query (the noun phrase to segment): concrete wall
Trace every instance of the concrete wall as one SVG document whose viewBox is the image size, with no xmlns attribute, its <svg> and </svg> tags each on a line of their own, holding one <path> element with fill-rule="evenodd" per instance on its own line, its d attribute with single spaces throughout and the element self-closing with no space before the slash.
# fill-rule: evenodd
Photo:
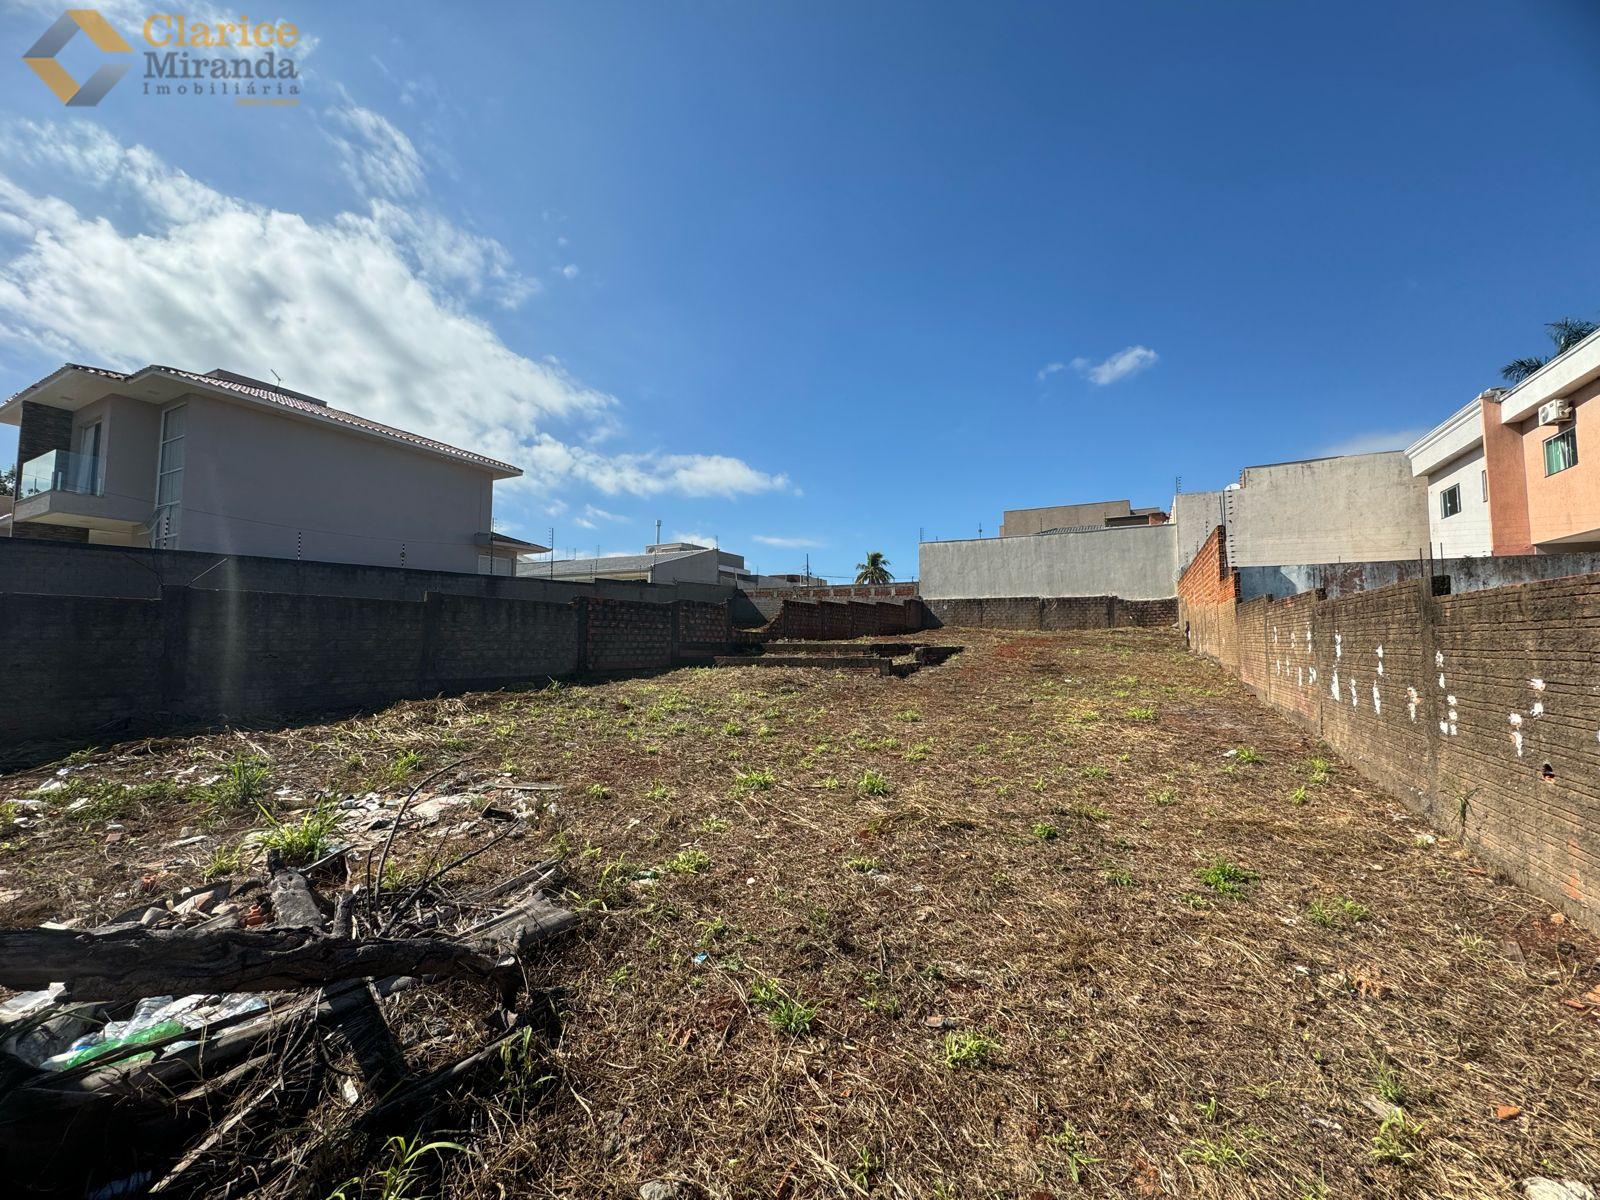
<svg viewBox="0 0 1600 1200">
<path fill-rule="evenodd" d="M 924 599 L 1099 596 L 1112 595 L 1132 600 L 1165 599 L 1175 595 L 1173 563 L 1176 529 L 1171 523 L 1157 526 L 1136 526 L 1067 533 L 951 542 L 923 542 L 919 549 L 919 586 Z"/>
<path fill-rule="evenodd" d="M 524 684 L 578 672 L 654 670 L 726 651 L 732 639 L 725 602 L 650 603 L 591 596 L 563 602 L 427 593 L 420 601 L 167 587 L 154 599 L 0 593 L 0 669 L 11 692 L 0 710 L 0 762 L 48 758 L 67 742 L 109 742 L 129 735 L 196 723 L 279 720 L 379 707 L 401 699 Z"/>
<path fill-rule="evenodd" d="M 1433 553 L 1439 557 L 1461 557 L 1490 555 L 1493 547 L 1484 450 L 1481 444 L 1427 475 L 1430 536 Z M 1447 518 L 1442 515 L 1441 495 L 1452 487 L 1459 488 L 1461 511 Z"/>
<path fill-rule="evenodd" d="M 1004 537 L 1033 535 L 1047 530 L 1073 527 L 1103 525 L 1107 518 L 1129 515 L 1132 507 L 1126 499 L 1013 510 L 1005 510 L 998 535 Z"/>
<path fill-rule="evenodd" d="M 1176 527 L 1174 569 L 1175 577 L 1183 572 L 1199 552 L 1214 528 L 1225 523 L 1226 516 L 1225 493 L 1221 491 L 1178 493 L 1172 498 L 1171 523 Z"/>
<path fill-rule="evenodd" d="M 473 537 L 491 530 L 493 479 L 486 470 L 409 450 L 381 440 L 214 398 L 190 397 L 187 401 L 186 454 L 179 547 L 188 550 L 466 572 L 476 570 L 479 549 Z"/>
<path fill-rule="evenodd" d="M 1330 598 L 1391 586 L 1395 583 L 1418 580 L 1424 571 L 1432 569 L 1435 594 L 1459 594 L 1541 580 L 1600 572 L 1600 553 L 1488 557 L 1482 556 L 1417 561 L 1312 564 L 1237 568 L 1239 599 L 1247 601 L 1264 595 L 1280 598 L 1317 590 Z"/>
<path fill-rule="evenodd" d="M 560 602 L 593 595 L 666 604 L 682 598 L 722 603 L 733 589 L 718 585 L 684 584 L 665 587 L 625 582 L 561 582 L 529 577 L 509 577 L 201 553 L 113 548 L 0 537 L 0 589 L 36 594 L 159 598 L 163 586 L 191 586 L 212 590 L 249 591 L 420 601 L 427 592 Z"/>
<path fill-rule="evenodd" d="M 1405 454 L 1397 452 L 1347 456 L 1246 468 L 1241 487 L 1225 492 L 1230 556 L 1233 566 L 1270 565 L 1292 562 L 1386 561 L 1413 558 L 1427 547 L 1430 538 L 1426 481 L 1413 476 Z"/>
</svg>

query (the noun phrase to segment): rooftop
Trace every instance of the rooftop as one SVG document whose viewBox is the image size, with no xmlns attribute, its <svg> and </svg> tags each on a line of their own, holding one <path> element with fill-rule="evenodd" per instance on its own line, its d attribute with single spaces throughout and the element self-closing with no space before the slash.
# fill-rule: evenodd
<svg viewBox="0 0 1600 1200">
<path fill-rule="evenodd" d="M 58 398 L 71 398 L 82 404 L 120 389 L 91 386 L 96 379 L 126 386 L 135 399 L 153 400 L 178 391 L 209 393 L 269 406 L 321 423 L 329 424 L 485 469 L 502 478 L 520 476 L 521 468 L 334 407 L 317 398 L 221 369 L 202 374 L 155 363 L 128 373 L 70 362 L 48 376 L 11 396 L 0 408 L 0 422 L 19 424 L 21 401 L 30 400 L 48 404 Z"/>
</svg>

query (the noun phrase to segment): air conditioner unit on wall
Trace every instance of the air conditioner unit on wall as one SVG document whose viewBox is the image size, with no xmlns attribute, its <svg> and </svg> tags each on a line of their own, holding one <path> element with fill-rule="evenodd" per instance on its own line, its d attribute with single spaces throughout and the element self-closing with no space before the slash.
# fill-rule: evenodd
<svg viewBox="0 0 1600 1200">
<path fill-rule="evenodd" d="M 1572 418 L 1572 407 L 1569 401 L 1564 399 L 1558 399 L 1547 402 L 1538 408 L 1538 422 L 1541 426 L 1557 424 Z"/>
</svg>

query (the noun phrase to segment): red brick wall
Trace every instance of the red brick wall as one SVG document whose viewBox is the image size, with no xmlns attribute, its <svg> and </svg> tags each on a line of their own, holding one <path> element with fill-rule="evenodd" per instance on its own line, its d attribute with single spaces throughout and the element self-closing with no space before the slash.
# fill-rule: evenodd
<svg viewBox="0 0 1600 1200">
<path fill-rule="evenodd" d="M 1600 688 L 1600 576 L 1591 574 L 1435 598 L 1415 581 L 1327 600 L 1310 593 L 1279 601 L 1257 600 L 1232 608 L 1239 675 L 1265 702 L 1306 725 L 1373 779 L 1403 797 L 1442 832 L 1462 838 L 1523 884 L 1593 927 L 1600 927 Z M 1211 604 L 1203 612 L 1230 611 Z"/>
<path fill-rule="evenodd" d="M 1224 527 L 1217 526 L 1178 580 L 1178 620 L 1193 650 L 1236 670 L 1239 662 L 1233 609 L 1239 594 L 1237 575 L 1229 569 Z"/>
</svg>

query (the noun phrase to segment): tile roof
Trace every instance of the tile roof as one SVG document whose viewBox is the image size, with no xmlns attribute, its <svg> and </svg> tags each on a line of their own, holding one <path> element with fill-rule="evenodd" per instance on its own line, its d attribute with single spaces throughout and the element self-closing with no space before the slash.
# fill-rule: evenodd
<svg viewBox="0 0 1600 1200">
<path fill-rule="evenodd" d="M 372 433 L 450 458 L 514 475 L 523 474 L 520 468 L 416 434 L 263 385 L 254 386 L 231 379 L 197 373 L 154 363 L 129 374 L 104 368 L 68 363 L 65 368 L 121 382 L 151 373 L 160 373 L 212 388 L 243 395 L 350 428 Z"/>
<path fill-rule="evenodd" d="M 709 549 L 663 552 L 653 555 L 623 555 L 599 558 L 559 560 L 553 564 L 541 563 L 536 570 L 540 574 L 550 573 L 559 578 L 564 575 L 576 575 L 585 577 L 608 572 L 636 572 L 648 570 L 651 566 L 700 554 L 711 553 Z"/>
</svg>

